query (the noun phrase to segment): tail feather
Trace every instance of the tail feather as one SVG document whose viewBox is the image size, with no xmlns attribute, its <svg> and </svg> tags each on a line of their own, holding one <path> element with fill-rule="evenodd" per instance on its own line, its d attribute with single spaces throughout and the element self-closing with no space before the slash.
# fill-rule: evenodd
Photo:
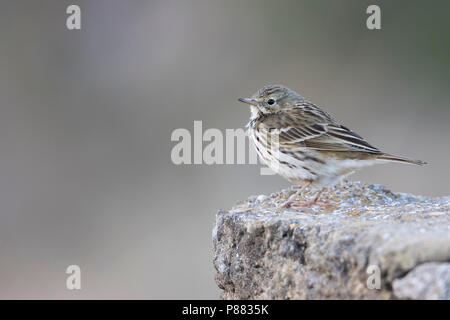
<svg viewBox="0 0 450 320">
<path fill-rule="evenodd" d="M 398 162 L 412 164 L 419 165 L 421 166 L 426 164 L 428 163 L 420 160 L 409 159 L 404 157 L 403 157 L 387 154 L 383 154 L 379 156 L 378 155 L 378 159 L 382 160 Z"/>
</svg>

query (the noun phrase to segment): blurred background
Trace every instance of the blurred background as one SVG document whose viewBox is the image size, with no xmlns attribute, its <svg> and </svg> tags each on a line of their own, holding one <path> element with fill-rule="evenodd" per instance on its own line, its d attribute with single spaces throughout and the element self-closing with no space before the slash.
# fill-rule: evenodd
<svg viewBox="0 0 450 320">
<path fill-rule="evenodd" d="M 365 169 L 350 179 L 385 184 L 394 191 L 439 196 L 450 194 L 450 124 L 450 26 L 448 1 L 287 1 L 197 0 L 181 1 L 57 0 L 27 1 L 1 0 L 0 12 L 0 298 L 63 298 L 109 298 L 142 299 L 219 298 L 219 290 L 214 281 L 211 236 L 216 210 L 230 208 L 237 201 L 254 194 L 269 193 L 290 185 L 279 176 L 260 176 L 258 165 L 174 165 L 171 161 L 173 129 L 185 128 L 192 132 L 195 119 L 203 121 L 203 128 L 242 128 L 248 121 L 249 109 L 235 100 L 250 95 L 265 84 L 278 83 L 286 85 L 327 110 L 338 120 L 353 129 L 382 150 L 430 162 L 425 168 L 392 164 Z M 66 7 L 73 3 L 81 7 L 82 30 L 70 31 L 66 29 Z M 366 27 L 366 9 L 371 3 L 381 6 L 382 30 L 369 31 Z M 82 290 L 66 290 L 66 267 L 73 264 L 80 265 Z"/>
</svg>

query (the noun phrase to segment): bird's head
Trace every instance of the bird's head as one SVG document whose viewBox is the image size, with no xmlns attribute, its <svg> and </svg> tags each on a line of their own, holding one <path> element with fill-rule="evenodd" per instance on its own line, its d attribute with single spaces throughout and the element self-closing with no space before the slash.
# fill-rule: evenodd
<svg viewBox="0 0 450 320">
<path fill-rule="evenodd" d="M 251 109 L 252 117 L 255 117 L 261 114 L 265 114 L 265 115 L 277 112 L 283 109 L 289 108 L 298 103 L 304 101 L 303 97 L 294 91 L 288 88 L 281 85 L 269 85 L 260 89 L 250 98 L 241 98 L 237 100 L 250 105 Z"/>
</svg>

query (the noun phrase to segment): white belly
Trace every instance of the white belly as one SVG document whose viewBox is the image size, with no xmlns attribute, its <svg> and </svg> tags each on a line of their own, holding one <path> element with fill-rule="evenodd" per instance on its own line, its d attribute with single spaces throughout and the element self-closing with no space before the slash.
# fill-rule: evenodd
<svg viewBox="0 0 450 320">
<path fill-rule="evenodd" d="M 258 134 L 255 130 L 249 129 L 249 136 L 256 149 L 257 153 L 261 159 L 271 170 L 292 182 L 304 180 L 315 180 L 317 177 L 314 173 L 307 170 L 308 166 L 307 161 L 299 159 L 290 155 L 280 152 L 280 151 L 275 144 L 269 149 L 261 142 L 262 140 L 261 133 Z M 257 139 L 258 136 L 261 139 Z"/>
</svg>

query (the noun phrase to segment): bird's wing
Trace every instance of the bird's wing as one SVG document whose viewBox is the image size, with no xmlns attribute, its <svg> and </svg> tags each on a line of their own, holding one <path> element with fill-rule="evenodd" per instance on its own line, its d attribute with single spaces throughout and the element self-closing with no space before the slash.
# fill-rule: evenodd
<svg viewBox="0 0 450 320">
<path fill-rule="evenodd" d="M 369 144 L 367 141 L 357 134 L 342 125 L 330 124 L 320 124 L 315 127 L 321 127 L 322 136 L 317 137 L 313 137 L 304 141 L 307 147 L 321 151 L 355 151 L 373 153 L 382 153 L 378 149 Z"/>
<path fill-rule="evenodd" d="M 344 152 L 355 151 L 371 153 L 381 153 L 378 149 L 369 144 L 365 139 L 349 129 L 336 123 L 328 114 L 312 104 L 308 103 L 297 106 L 293 108 L 283 110 L 283 114 L 273 126 L 279 134 L 279 138 L 280 148 L 287 148 L 292 149 L 305 147 L 321 151 L 340 151 Z M 270 122 L 265 124 L 271 126 Z"/>
</svg>

